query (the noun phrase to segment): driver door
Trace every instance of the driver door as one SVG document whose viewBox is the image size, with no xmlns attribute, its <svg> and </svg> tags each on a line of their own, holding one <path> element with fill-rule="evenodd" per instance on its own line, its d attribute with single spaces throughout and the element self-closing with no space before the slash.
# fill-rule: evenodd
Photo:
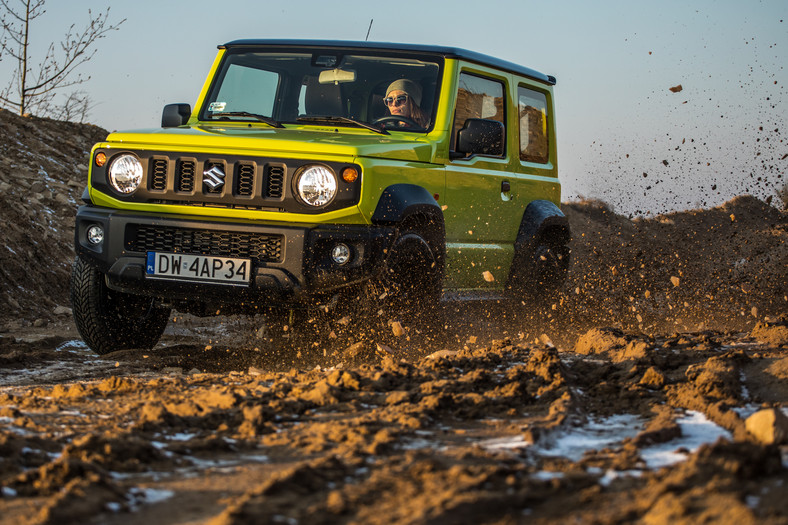
<svg viewBox="0 0 788 525">
<path fill-rule="evenodd" d="M 503 75 L 465 68 L 460 72 L 451 139 L 451 159 L 446 170 L 446 208 L 445 212 L 447 259 L 446 287 L 467 289 L 500 288 L 505 284 L 513 255 L 513 247 L 522 214 L 516 210 L 517 203 L 511 201 L 510 189 L 514 173 L 510 165 L 512 161 L 507 145 L 509 132 L 505 131 L 503 151 L 501 155 L 464 155 L 457 153 L 457 134 L 469 118 L 494 120 L 502 123 L 507 130 L 507 117 L 510 105 L 508 79 Z"/>
</svg>

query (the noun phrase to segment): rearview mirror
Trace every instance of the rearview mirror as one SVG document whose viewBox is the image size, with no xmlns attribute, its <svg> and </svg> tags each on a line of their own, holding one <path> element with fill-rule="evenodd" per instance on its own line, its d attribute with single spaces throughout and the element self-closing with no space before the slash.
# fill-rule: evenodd
<svg viewBox="0 0 788 525">
<path fill-rule="evenodd" d="M 344 70 L 336 68 L 338 69 L 324 70 L 320 72 L 319 79 L 318 78 L 320 84 L 328 84 L 335 83 L 333 84 L 352 82 L 356 81 L 356 72 L 351 70 Z"/>
<path fill-rule="evenodd" d="M 177 127 L 186 124 L 191 114 L 191 108 L 189 104 L 184 104 L 171 104 L 165 105 L 162 114 L 161 128 Z"/>
<path fill-rule="evenodd" d="M 457 133 L 457 152 L 468 155 L 478 154 L 496 156 L 502 156 L 504 153 L 504 125 L 498 121 L 486 119 L 471 118 L 466 120 L 463 126 Z"/>
</svg>

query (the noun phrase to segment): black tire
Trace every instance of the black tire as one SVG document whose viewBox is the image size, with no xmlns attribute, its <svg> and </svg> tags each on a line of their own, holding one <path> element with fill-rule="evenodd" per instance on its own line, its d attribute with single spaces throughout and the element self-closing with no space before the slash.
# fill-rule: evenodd
<svg viewBox="0 0 788 525">
<path fill-rule="evenodd" d="M 420 223 L 414 221 L 410 224 L 405 223 L 388 251 L 386 262 L 381 275 L 367 284 L 365 291 L 368 300 L 372 302 L 369 309 L 375 311 L 382 306 L 395 316 L 413 320 L 428 320 L 438 311 L 442 289 L 444 260 L 443 256 L 444 246 L 443 231 L 440 227 L 433 232 L 426 227 L 419 228 Z"/>
<path fill-rule="evenodd" d="M 535 248 L 529 253 L 516 254 L 510 271 L 509 290 L 513 298 L 521 300 L 530 306 L 542 307 L 550 304 L 558 295 L 566 279 L 570 260 L 570 252 L 568 246 L 543 242 L 536 244 Z"/>
<path fill-rule="evenodd" d="M 70 297 L 76 326 L 82 338 L 91 349 L 100 355 L 123 349 L 150 349 L 156 345 L 168 323 L 171 309 L 158 306 L 153 298 L 114 291 L 107 287 L 104 275 L 97 269 L 78 257 L 73 264 Z"/>
<path fill-rule="evenodd" d="M 386 264 L 384 280 L 393 301 L 406 307 L 423 309 L 432 307 L 439 299 L 442 285 L 438 258 L 429 242 L 419 233 L 415 231 L 407 231 L 398 236 L 392 246 Z"/>
</svg>

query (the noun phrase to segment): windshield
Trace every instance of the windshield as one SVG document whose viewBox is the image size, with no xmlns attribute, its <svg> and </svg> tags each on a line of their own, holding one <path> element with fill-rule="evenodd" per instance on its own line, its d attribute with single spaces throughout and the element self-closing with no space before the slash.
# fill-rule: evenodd
<svg viewBox="0 0 788 525">
<path fill-rule="evenodd" d="M 248 49 L 229 49 L 222 62 L 200 114 L 200 120 L 264 122 L 274 127 L 289 123 L 363 127 L 375 131 L 388 129 L 401 131 L 424 132 L 432 128 L 442 59 L 432 56 L 365 54 L 357 52 L 346 54 L 336 50 L 318 50 L 293 53 L 252 51 Z"/>
</svg>

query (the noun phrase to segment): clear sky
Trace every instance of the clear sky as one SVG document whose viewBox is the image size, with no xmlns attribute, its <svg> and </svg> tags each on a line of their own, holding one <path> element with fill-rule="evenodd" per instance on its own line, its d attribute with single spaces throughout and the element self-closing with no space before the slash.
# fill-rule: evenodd
<svg viewBox="0 0 788 525">
<path fill-rule="evenodd" d="M 136 0 L 132 2 L 80 0 L 48 0 L 47 13 L 32 29 L 36 51 L 64 33 L 70 23 L 85 25 L 88 7 L 98 12 L 110 5 L 112 20 L 127 19 L 120 29 L 101 40 L 97 55 L 81 71 L 93 77 L 83 87 L 95 105 L 88 120 L 110 130 L 158 126 L 163 104 L 177 102 L 194 103 L 216 52 L 216 45 L 240 38 L 300 38 L 364 40 L 371 21 L 369 40 L 456 46 L 503 58 L 556 76 L 559 165 L 564 201 L 582 196 L 605 199 L 616 211 L 633 214 L 713 206 L 746 191 L 764 199 L 785 185 L 788 148 L 786 130 L 788 70 L 788 0 L 632 0 L 476 1 L 400 0 L 396 2 L 295 0 L 281 1 Z M 8 60 L 0 62 L 0 80 L 7 77 Z M 668 88 L 681 84 L 683 90 L 674 94 Z"/>
</svg>

